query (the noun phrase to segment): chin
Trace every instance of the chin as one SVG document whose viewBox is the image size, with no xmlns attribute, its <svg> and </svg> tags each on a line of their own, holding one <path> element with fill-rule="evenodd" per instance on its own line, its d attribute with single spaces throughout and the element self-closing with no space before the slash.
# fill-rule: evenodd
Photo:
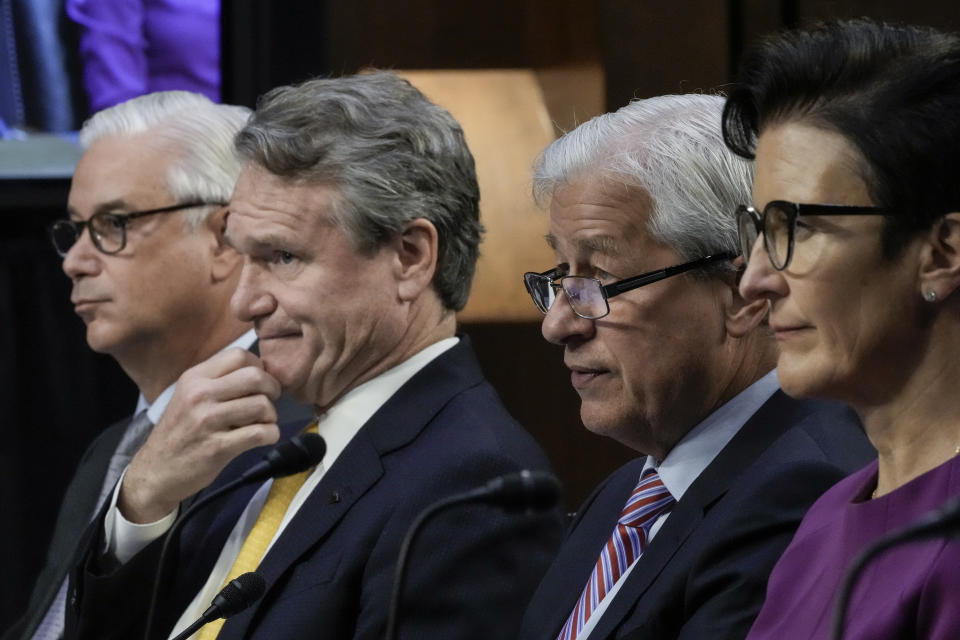
<svg viewBox="0 0 960 640">
<path fill-rule="evenodd" d="M 824 376 L 819 374 L 816 367 L 798 358 L 785 358 L 781 356 L 777 371 L 778 379 L 782 390 L 789 395 L 795 397 L 827 397 L 831 395 L 823 381 Z"/>
<path fill-rule="evenodd" d="M 610 437 L 618 440 L 617 434 L 620 430 L 621 421 L 615 417 L 604 411 L 604 407 L 591 407 L 585 402 L 581 408 L 581 419 L 586 429 L 592 433 L 601 436 Z"/>
<path fill-rule="evenodd" d="M 86 335 L 86 340 L 89 347 L 94 351 L 101 354 L 113 355 L 121 349 L 123 342 L 118 336 L 112 335 L 102 327 L 99 327 L 94 323 L 87 326 Z"/>
</svg>

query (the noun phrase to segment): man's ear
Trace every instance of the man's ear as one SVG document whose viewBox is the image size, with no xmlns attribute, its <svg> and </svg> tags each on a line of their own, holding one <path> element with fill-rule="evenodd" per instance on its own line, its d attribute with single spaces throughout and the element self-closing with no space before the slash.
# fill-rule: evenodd
<svg viewBox="0 0 960 640">
<path fill-rule="evenodd" d="M 941 217 L 933 225 L 926 237 L 926 241 L 921 248 L 919 266 L 919 280 L 920 290 L 917 294 L 926 297 L 933 293 L 932 301 L 942 301 L 951 295 L 960 285 L 960 213 L 952 212 Z"/>
<path fill-rule="evenodd" d="M 398 292 L 401 299 L 407 301 L 415 300 L 426 289 L 431 286 L 437 265 L 438 257 L 438 233 L 433 223 L 423 218 L 417 218 L 406 223 L 394 241 L 398 258 L 395 269 L 398 285 Z"/>
<path fill-rule="evenodd" d="M 725 280 L 724 285 L 723 297 L 725 326 L 729 335 L 736 338 L 743 338 L 766 320 L 768 309 L 768 304 L 766 300 L 762 299 L 747 303 L 739 293 L 739 281 L 743 272 L 742 267 L 734 276 L 729 278 L 729 282 Z M 735 266 L 742 266 L 735 262 Z"/>
<path fill-rule="evenodd" d="M 229 278 L 242 264 L 242 257 L 230 246 L 226 243 L 225 238 L 226 221 L 229 211 L 228 207 L 224 206 L 219 208 L 208 216 L 204 225 L 210 237 L 211 263 L 211 276 L 214 282 L 220 282 Z"/>
</svg>

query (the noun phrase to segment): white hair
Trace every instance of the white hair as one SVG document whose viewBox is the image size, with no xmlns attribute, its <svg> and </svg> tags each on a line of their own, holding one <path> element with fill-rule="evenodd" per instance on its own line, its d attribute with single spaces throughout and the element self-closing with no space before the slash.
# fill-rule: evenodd
<svg viewBox="0 0 960 640">
<path fill-rule="evenodd" d="M 200 94 L 184 91 L 164 91 L 143 95 L 100 111 L 85 122 L 79 134 L 80 144 L 85 148 L 100 138 L 108 136 L 129 136 L 147 133 L 155 134 L 178 155 L 179 161 L 168 166 L 166 178 L 167 187 L 173 197 L 179 201 L 228 202 L 242 166 L 233 144 L 235 135 L 244 126 L 251 112 L 246 107 L 217 104 Z M 184 223 L 193 228 L 199 227 L 215 207 L 205 207 L 184 211 Z"/>
<path fill-rule="evenodd" d="M 546 207 L 558 188 L 579 177 L 594 176 L 641 188 L 651 197 L 652 209 L 647 229 L 654 238 L 672 248 L 688 261 L 723 252 L 739 253 L 734 211 L 737 205 L 750 203 L 754 164 L 734 154 L 726 147 L 721 134 L 721 115 L 725 101 L 721 96 L 690 94 L 664 96 L 635 101 L 615 112 L 593 118 L 549 145 L 537 161 L 532 192 L 539 206 Z"/>
</svg>

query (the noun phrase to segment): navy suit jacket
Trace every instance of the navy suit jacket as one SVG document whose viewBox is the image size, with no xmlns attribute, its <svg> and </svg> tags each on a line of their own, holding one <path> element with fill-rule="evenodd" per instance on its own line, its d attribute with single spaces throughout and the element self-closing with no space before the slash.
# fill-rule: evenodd
<svg viewBox="0 0 960 640">
<path fill-rule="evenodd" d="M 28 639 L 32 637 L 52 603 L 68 571 L 78 560 L 78 540 L 90 524 L 110 461 L 133 416 L 130 416 L 112 425 L 100 434 L 86 450 L 67 489 L 58 514 L 51 543 L 48 549 L 45 565 L 38 576 L 26 611 L 19 621 L 5 633 L 0 640 Z M 286 421 L 309 419 L 313 410 L 283 397 L 276 404 L 279 420 Z M 256 354 L 257 342 L 250 349 Z"/>
<path fill-rule="evenodd" d="M 257 570 L 267 580 L 267 592 L 256 604 L 225 622 L 220 640 L 247 638 L 279 639 L 312 637 L 382 639 L 396 560 L 402 538 L 417 513 L 441 498 L 482 485 L 495 476 L 524 469 L 548 469 L 546 458 L 530 436 L 509 416 L 492 387 L 485 381 L 466 338 L 412 377 L 357 433 L 280 536 Z M 454 509 L 433 519 L 422 531 L 409 559 L 399 626 L 400 638 L 515 638 L 524 607 L 557 549 L 561 536 L 559 515 L 505 514 L 491 506 L 473 504 Z M 69 638 L 132 638 L 142 634 L 146 589 L 155 567 L 155 543 L 117 571 L 103 570 L 90 553 L 80 573 L 74 606 L 68 619 Z M 165 591 L 156 629 L 166 635 L 206 579 L 226 537 L 253 490 L 202 513 L 184 529 L 171 588 Z M 212 486 L 218 485 L 247 466 L 247 461 L 230 466 Z M 120 611 L 111 603 L 124 602 Z"/>
<path fill-rule="evenodd" d="M 590 636 L 591 640 L 612 638 L 705 640 L 744 639 L 763 602 L 767 577 L 811 504 L 829 487 L 876 456 L 853 411 L 834 403 L 792 399 L 778 390 L 748 421 L 686 491 L 631 572 Z M 636 459 L 615 472 L 598 487 L 581 508 L 556 559 L 545 576 L 527 610 L 519 637 L 525 640 L 554 640 L 573 608 L 640 475 L 645 459 Z"/>
</svg>

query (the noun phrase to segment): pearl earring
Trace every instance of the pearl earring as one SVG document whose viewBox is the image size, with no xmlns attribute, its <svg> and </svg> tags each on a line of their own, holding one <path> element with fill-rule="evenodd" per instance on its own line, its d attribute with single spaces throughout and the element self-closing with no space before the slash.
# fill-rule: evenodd
<svg viewBox="0 0 960 640">
<path fill-rule="evenodd" d="M 927 302 L 935 302 L 937 299 L 937 295 L 935 291 L 931 289 L 929 289 L 923 292 L 923 299 Z"/>
</svg>

